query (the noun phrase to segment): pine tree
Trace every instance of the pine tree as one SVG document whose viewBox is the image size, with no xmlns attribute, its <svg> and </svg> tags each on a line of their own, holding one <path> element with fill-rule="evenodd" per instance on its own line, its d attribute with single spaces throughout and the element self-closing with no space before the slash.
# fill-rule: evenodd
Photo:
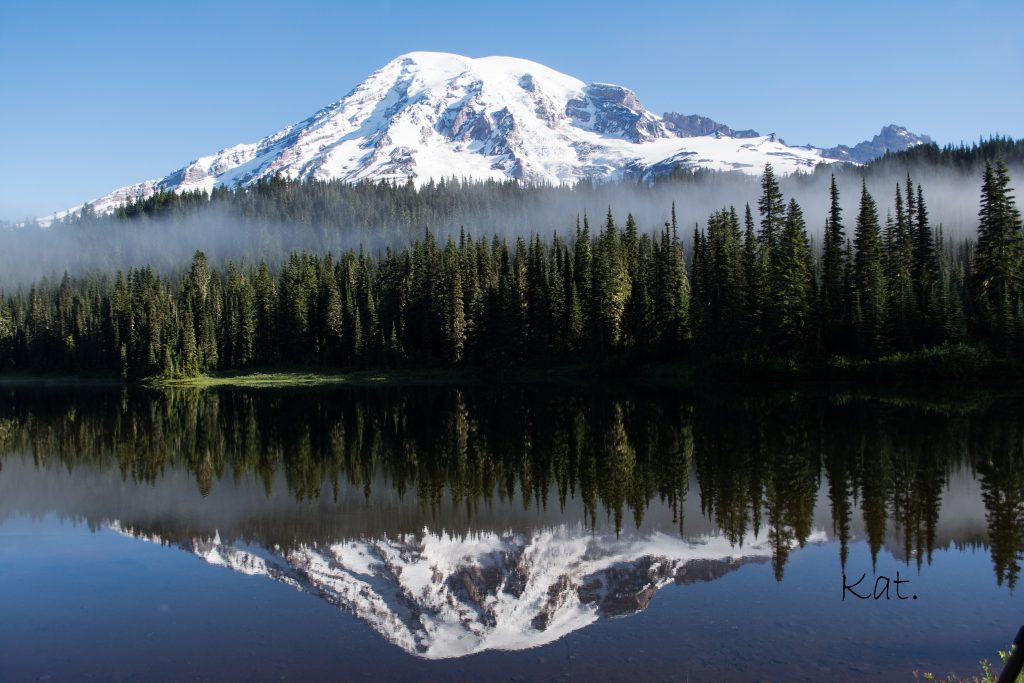
<svg viewBox="0 0 1024 683">
<path fill-rule="evenodd" d="M 630 292 L 624 314 L 624 320 L 627 327 L 630 347 L 640 356 L 648 356 L 657 341 L 657 330 L 655 322 L 653 286 L 655 281 L 654 274 L 656 267 L 653 244 L 650 235 L 644 234 L 639 240 L 635 258 L 636 262 L 632 269 L 633 275 L 630 285 Z"/>
<path fill-rule="evenodd" d="M 758 204 L 761 220 L 759 237 L 757 274 L 758 278 L 757 290 L 761 298 L 758 305 L 759 327 L 769 340 L 777 338 L 781 332 L 776 328 L 782 319 L 781 304 L 774 289 L 778 282 L 780 268 L 784 267 L 778 261 L 779 236 L 785 226 L 786 216 L 786 205 L 771 165 L 766 164 L 761 184 L 762 192 Z"/>
<path fill-rule="evenodd" d="M 514 255 L 511 264 L 511 271 L 506 271 L 510 281 L 510 290 L 511 296 L 507 319 L 510 324 L 512 342 L 514 351 L 512 357 L 515 362 L 521 362 L 528 352 L 529 343 L 533 331 L 530 325 L 528 265 L 528 250 L 522 238 L 517 238 Z"/>
<path fill-rule="evenodd" d="M 549 275 L 547 312 L 549 317 L 546 325 L 550 332 L 550 341 L 551 349 L 559 356 L 565 355 L 570 349 L 569 345 L 571 337 L 567 324 L 568 318 L 566 314 L 567 299 L 563 245 L 556 231 L 552 238 L 552 244 L 548 257 L 549 261 L 548 268 Z"/>
<path fill-rule="evenodd" d="M 916 295 L 914 287 L 913 244 L 913 231 L 906 211 L 900 186 L 897 182 L 895 197 L 896 215 L 891 227 L 887 226 L 886 245 L 886 274 L 888 289 L 888 317 L 890 325 L 889 337 L 897 348 L 905 350 L 912 348 L 916 322 L 917 310 Z"/>
<path fill-rule="evenodd" d="M 822 338 L 827 347 L 837 349 L 844 346 L 847 335 L 844 324 L 847 306 L 844 295 L 844 281 L 845 268 L 843 251 L 845 240 L 845 233 L 842 223 L 838 189 L 834 173 L 831 178 L 830 195 L 830 208 L 825 227 L 821 271 L 820 304 L 819 308 L 822 325 Z"/>
<path fill-rule="evenodd" d="M 318 343 L 322 359 L 329 363 L 336 364 L 353 362 L 350 344 L 347 344 L 346 333 L 350 336 L 355 330 L 349 329 L 354 323 L 349 293 L 350 285 L 348 277 L 347 259 L 343 259 L 335 268 L 332 256 L 328 254 L 319 264 L 317 289 L 318 307 L 317 318 L 321 324 Z M 345 288 L 345 297 L 347 305 L 343 305 L 343 296 L 339 281 Z"/>
<path fill-rule="evenodd" d="M 277 328 L 280 332 L 281 354 L 294 361 L 304 360 L 307 354 L 308 316 L 309 312 L 308 301 L 310 293 L 303 276 L 303 260 L 298 253 L 293 253 L 282 267 L 278 291 L 279 299 L 276 307 L 279 319 Z"/>
<path fill-rule="evenodd" d="M 360 247 L 357 265 L 357 275 L 356 286 L 357 308 L 362 329 L 363 365 L 375 365 L 379 363 L 384 342 L 379 320 L 379 311 L 372 281 L 369 260 Z"/>
<path fill-rule="evenodd" d="M 632 213 L 628 213 L 626 222 L 625 229 L 622 235 L 622 257 L 627 276 L 631 282 L 637 278 L 636 268 L 638 263 L 638 250 L 639 246 L 638 229 L 637 224 Z"/>
<path fill-rule="evenodd" d="M 221 355 L 224 365 L 231 367 L 241 367 L 251 363 L 254 355 L 256 328 L 256 315 L 254 297 L 251 284 L 236 265 L 229 262 L 227 268 L 227 280 L 224 293 L 224 304 L 223 329 L 221 333 Z"/>
<path fill-rule="evenodd" d="M 1024 229 L 1010 186 L 1010 178 L 1004 163 L 1000 160 L 994 168 L 988 163 L 984 173 L 981 196 L 975 266 L 975 294 L 983 330 L 993 341 L 1000 351 L 1009 351 L 1017 333 L 1018 324 L 1017 313 L 1021 306 L 1022 291 L 1024 284 Z"/>
<path fill-rule="evenodd" d="M 777 258 L 773 259 L 772 290 L 773 303 L 769 310 L 770 328 L 777 347 L 784 352 L 793 353 L 799 352 L 806 343 L 811 310 L 811 253 L 802 212 L 796 201 L 791 199 L 782 231 L 777 244 Z"/>
<path fill-rule="evenodd" d="M 699 230 L 699 226 L 695 226 L 693 236 L 693 252 L 691 268 L 691 295 L 689 303 L 689 317 L 694 333 L 694 338 L 699 349 L 709 343 L 708 334 L 708 286 L 707 263 L 707 245 L 705 235 Z"/>
<path fill-rule="evenodd" d="M 928 213 L 924 200 L 922 187 L 917 185 L 914 207 L 915 222 L 914 229 L 914 265 L 913 276 L 916 287 L 915 296 L 918 306 L 917 341 L 926 345 L 935 344 L 941 340 L 943 326 L 943 306 L 941 297 L 942 287 L 939 256 L 930 224 L 928 220 Z"/>
<path fill-rule="evenodd" d="M 10 305 L 6 301 L 2 290 L 0 290 L 0 368 L 7 368 L 12 366 L 15 362 L 14 351 L 14 344 L 17 328 Z"/>
<path fill-rule="evenodd" d="M 769 264 L 773 257 L 777 241 L 787 219 L 785 202 L 772 168 L 770 162 L 765 168 L 761 184 L 762 192 L 758 205 L 761 218 L 761 222 L 759 238 L 768 256 Z"/>
<path fill-rule="evenodd" d="M 444 316 L 444 347 L 445 359 L 449 364 L 456 365 L 462 363 L 466 338 L 466 321 L 464 308 L 462 276 L 457 252 L 453 241 L 449 238 L 444 253 L 445 305 Z"/>
<path fill-rule="evenodd" d="M 742 270 L 739 220 L 734 208 L 714 213 L 708 220 L 703 256 L 705 310 L 704 333 L 707 343 L 713 348 L 724 351 L 736 346 L 741 340 L 744 302 L 741 289 L 735 285 L 742 280 Z"/>
<path fill-rule="evenodd" d="M 550 313 L 549 308 L 550 302 L 548 262 L 544 247 L 538 234 L 534 234 L 529 244 L 526 267 L 526 292 L 530 355 L 542 355 L 551 345 Z"/>
<path fill-rule="evenodd" d="M 856 298 L 855 285 L 855 262 L 852 241 L 847 237 L 844 253 L 844 298 L 847 303 L 846 312 L 845 327 L 850 330 L 858 329 L 861 323 L 859 306 Z"/>
<path fill-rule="evenodd" d="M 616 226 L 610 208 L 606 220 L 606 226 L 599 237 L 594 256 L 591 307 L 592 339 L 595 351 L 602 353 L 612 350 L 620 341 L 622 315 L 629 292 L 629 282 L 623 261 Z"/>
<path fill-rule="evenodd" d="M 199 374 L 199 361 L 193 322 L 194 316 L 190 303 L 186 301 L 186 307 L 183 312 L 180 328 L 180 343 L 178 372 L 183 376 L 189 377 Z"/>
<path fill-rule="evenodd" d="M 480 316 L 482 309 L 483 290 L 478 268 L 478 249 L 476 241 L 462 229 L 460 233 L 459 255 L 464 304 L 463 307 L 466 320 L 465 335 L 465 356 L 470 362 L 478 357 L 479 351 L 481 329 L 480 324 Z M 368 297 L 373 297 L 373 292 L 367 283 Z M 375 317 L 373 321 L 375 328 L 379 330 L 379 322 Z"/>
<path fill-rule="evenodd" d="M 886 292 L 882 259 L 882 241 L 876 203 L 866 189 L 866 182 L 862 182 L 862 193 L 855 234 L 854 289 L 858 323 L 856 330 L 858 345 L 862 353 L 872 356 L 877 355 L 882 348 L 885 325 Z"/>
<path fill-rule="evenodd" d="M 592 241 L 588 216 L 584 213 L 581 228 L 578 216 L 577 221 L 574 248 L 574 270 L 576 295 L 580 305 L 582 327 L 584 336 L 589 336 L 591 329 L 591 317 L 592 287 L 594 265 Z"/>
<path fill-rule="evenodd" d="M 672 288 L 671 293 L 676 302 L 674 306 L 674 315 L 670 325 L 673 338 L 677 344 L 684 345 L 692 336 L 693 327 L 688 315 L 691 296 L 690 279 L 687 272 L 684 251 L 677 229 L 674 204 L 673 203 L 672 220 L 671 263 L 672 276 L 671 280 Z M 676 349 L 677 353 L 682 349 Z"/>
<path fill-rule="evenodd" d="M 654 309 L 657 331 L 657 339 L 663 354 L 670 356 L 676 356 L 682 352 L 682 346 L 689 336 L 690 282 L 686 270 L 684 250 L 679 237 L 675 206 L 673 202 L 670 222 L 665 223 L 657 250 L 657 259 Z"/>
<path fill-rule="evenodd" d="M 761 306 L 761 275 L 759 271 L 760 264 L 757 239 L 750 204 L 745 206 L 742 260 L 742 268 L 743 274 L 742 283 L 744 303 L 744 315 L 742 327 L 743 336 L 750 344 L 756 340 L 759 328 L 759 317 Z"/>
<path fill-rule="evenodd" d="M 192 308 L 195 316 L 194 323 L 200 369 L 216 368 L 218 360 L 216 332 L 217 322 L 215 313 L 218 306 L 215 302 L 214 278 L 205 255 L 202 251 L 195 251 L 189 273 L 190 295 L 192 299 Z"/>
<path fill-rule="evenodd" d="M 255 314 L 256 338 L 254 351 L 256 362 L 260 364 L 268 364 L 276 360 L 277 344 L 276 332 L 277 324 L 277 292 L 276 283 L 269 270 L 266 263 L 261 258 L 259 266 L 253 279 Z"/>
<path fill-rule="evenodd" d="M 568 284 L 567 298 L 565 308 L 567 339 L 569 349 L 576 351 L 581 350 L 585 344 L 586 321 L 583 304 L 579 295 L 574 274 L 573 261 L 567 251 L 565 262 L 565 280 Z"/>
</svg>

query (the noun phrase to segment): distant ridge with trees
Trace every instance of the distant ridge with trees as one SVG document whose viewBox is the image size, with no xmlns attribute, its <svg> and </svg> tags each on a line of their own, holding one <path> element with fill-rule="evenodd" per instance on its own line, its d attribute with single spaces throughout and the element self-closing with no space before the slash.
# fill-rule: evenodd
<svg viewBox="0 0 1024 683">
<path fill-rule="evenodd" d="M 865 183 L 854 220 L 843 217 L 833 175 L 822 249 L 810 243 L 804 213 L 795 199 L 785 200 L 771 166 L 765 167 L 757 207 L 725 206 L 695 228 L 687 251 L 675 215 L 657 233 L 641 232 L 631 214 L 620 224 L 610 210 L 597 227 L 583 214 L 569 235 L 475 238 L 466 232 L 441 241 L 428 229 L 408 247 L 326 253 L 293 252 L 278 265 L 230 262 L 220 269 L 197 251 L 187 272 L 159 272 L 151 267 L 41 281 L 0 297 L 0 367 L 63 372 L 111 372 L 127 377 L 190 376 L 215 370 L 293 364 L 338 368 L 514 366 L 604 362 L 613 357 L 627 364 L 705 360 L 726 356 L 804 363 L 837 356 L 862 360 L 965 343 L 998 357 L 1020 359 L 1024 353 L 1024 233 L 1005 163 L 985 163 L 976 239 L 949 240 L 930 220 L 925 189 L 908 175 L 895 189 L 895 213 L 882 218 Z M 198 195 L 158 196 L 120 209 L 120 221 L 164 206 L 177 211 L 191 203 L 216 202 L 238 193 L 219 189 L 208 199 Z M 286 181 L 270 181 L 267 191 L 287 193 Z M 517 191 L 496 183 L 494 191 Z M 394 202 L 391 211 L 409 210 Z"/>
</svg>

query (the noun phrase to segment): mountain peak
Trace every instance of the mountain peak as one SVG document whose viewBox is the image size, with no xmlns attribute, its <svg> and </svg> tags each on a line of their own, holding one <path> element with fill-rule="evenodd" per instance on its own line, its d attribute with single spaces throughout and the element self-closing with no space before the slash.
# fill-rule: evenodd
<svg viewBox="0 0 1024 683">
<path fill-rule="evenodd" d="M 452 82 L 461 77 L 485 81 L 518 81 L 524 76 L 532 76 L 571 90 L 578 90 L 585 86 L 583 82 L 536 62 L 521 58 L 506 56 L 469 57 L 452 53 L 424 51 L 415 51 L 400 55 L 370 76 L 370 80 L 379 74 L 390 75 L 396 70 L 427 75 L 426 83 L 433 85 Z"/>
<path fill-rule="evenodd" d="M 108 212 L 127 201 L 163 191 L 211 191 L 215 186 L 243 187 L 276 175 L 292 179 L 340 180 L 346 182 L 389 180 L 422 182 L 455 176 L 480 180 L 509 180 L 556 185 L 634 177 L 644 178 L 682 168 L 759 173 L 769 160 L 779 174 L 813 170 L 817 164 L 837 160 L 862 162 L 878 151 L 903 147 L 922 141 L 899 126 L 888 126 L 871 142 L 824 151 L 811 147 L 790 147 L 774 136 L 761 136 L 754 130 L 737 131 L 699 115 L 666 114 L 663 118 L 648 111 L 632 89 L 609 83 L 588 84 L 536 62 L 508 56 L 469 57 L 445 52 L 416 51 L 397 56 L 340 99 L 300 122 L 250 144 L 239 144 L 195 160 L 166 176 L 116 190 L 92 203 L 95 212 Z"/>
<path fill-rule="evenodd" d="M 566 76 L 545 65 L 528 59 L 511 56 L 493 55 L 478 57 L 471 57 L 454 53 L 435 51 L 411 51 L 398 56 L 389 62 L 384 68 L 393 64 L 413 64 L 424 69 L 440 69 L 457 67 L 467 69 L 478 67 L 491 67 L 497 69 L 511 71 L 529 71 L 533 70 Z"/>
<path fill-rule="evenodd" d="M 931 143 L 932 139 L 926 135 L 916 135 L 903 126 L 895 124 L 889 124 L 882 127 L 879 134 L 875 135 L 871 140 L 858 143 L 851 148 L 845 145 L 839 145 L 835 147 L 822 150 L 822 155 L 829 159 L 859 163 L 866 163 L 883 155 L 887 152 L 901 151 L 918 145 Z"/>
</svg>

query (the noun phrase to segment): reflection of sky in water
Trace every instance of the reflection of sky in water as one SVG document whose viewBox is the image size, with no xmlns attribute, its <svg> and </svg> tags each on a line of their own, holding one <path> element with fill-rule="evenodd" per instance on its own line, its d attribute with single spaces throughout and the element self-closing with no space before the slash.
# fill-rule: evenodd
<svg viewBox="0 0 1024 683">
<path fill-rule="evenodd" d="M 38 469 L 30 456 L 22 454 L 5 458 L 0 476 L 0 518 L 19 513 L 43 514 L 53 511 L 73 518 L 82 516 L 95 520 L 121 520 L 130 525 L 158 525 L 171 521 L 210 534 L 219 529 L 227 535 L 272 534 L 269 528 L 286 519 L 289 533 L 309 540 L 336 541 L 371 534 L 377 535 L 419 531 L 426 525 L 450 531 L 485 530 L 532 530 L 538 526 L 585 521 L 584 507 L 578 496 L 567 499 L 564 511 L 559 509 L 556 491 L 550 491 L 546 508 L 535 501 L 525 507 L 520 500 L 479 505 L 470 513 L 446 494 L 437 513 L 425 513 L 414 491 L 401 495 L 379 478 L 371 487 L 369 499 L 361 488 L 343 482 L 336 496 L 328 487 L 317 502 L 297 502 L 288 490 L 283 473 L 276 473 L 269 494 L 255 475 L 224 475 L 215 485 L 212 495 L 202 496 L 192 475 L 180 468 L 168 468 L 155 483 L 142 485 L 125 482 L 117 468 L 98 469 L 80 468 L 70 473 L 56 461 Z M 985 510 L 977 482 L 966 468 L 951 472 L 942 492 L 935 542 L 940 547 L 953 542 L 985 542 Z M 703 513 L 696 474 L 691 474 L 683 509 L 684 533 L 687 537 L 715 534 L 719 528 Z M 639 528 L 679 533 L 671 508 L 654 499 Z M 827 482 L 823 480 L 815 498 L 811 527 L 831 532 L 832 522 Z M 854 538 L 865 536 L 863 513 L 855 501 L 851 509 L 850 531 Z M 890 519 L 886 544 L 895 553 L 903 553 L 903 540 Z M 612 530 L 610 517 L 599 512 L 596 529 Z M 635 528 L 631 518 L 627 517 L 626 528 Z"/>
<path fill-rule="evenodd" d="M 1017 557 L 1022 513 L 1011 478 L 1024 430 L 1017 403 L 981 403 L 963 413 L 848 400 L 822 406 L 793 403 L 687 405 L 672 397 L 575 398 L 567 411 L 558 396 L 481 395 L 436 389 L 393 393 L 124 395 L 97 393 L 79 401 L 42 391 L 23 406 L 13 393 L 0 400 L 0 680 L 217 680 L 256 679 L 593 680 L 701 680 L 909 680 L 914 670 L 970 673 L 1011 639 L 1021 617 L 1012 590 L 998 583 L 994 560 Z M 472 487 L 474 475 L 452 474 L 451 445 L 437 421 L 485 436 L 476 465 L 499 461 L 498 489 L 511 479 L 516 495 L 453 499 L 453 487 Z M 871 538 L 878 545 L 877 572 L 894 578 L 898 570 L 917 601 L 842 601 L 840 528 L 834 516 L 846 517 L 847 575 L 872 583 Z M 317 446 L 386 422 L 352 420 L 360 410 L 370 417 L 408 419 L 409 427 L 387 433 L 366 470 L 351 472 L 366 454 Z M 570 465 L 549 461 L 568 418 L 587 421 L 586 442 Z M 204 442 L 228 425 L 259 425 L 258 438 Z M 124 448 L 123 434 L 145 434 L 151 425 L 162 435 L 152 451 L 137 437 Z M 565 477 L 593 477 L 589 490 L 576 480 L 561 504 L 558 487 Z M 624 490 L 628 494 L 620 527 L 607 501 Z M 663 455 L 664 443 L 686 446 L 686 463 Z M 759 524 L 742 518 L 752 495 L 760 500 Z M 210 457 L 223 459 L 220 474 L 204 468 Z M 470 415 L 472 422 L 443 422 L 453 414 Z M 571 474 L 536 478 L 563 465 Z M 992 494 L 1008 503 L 992 514 Z M 767 435 L 751 450 L 753 429 Z M 524 503 L 521 486 L 528 479 L 531 499 Z M 667 471 L 668 499 L 658 492 Z M 685 491 L 680 510 L 671 496 Z"/>
<path fill-rule="evenodd" d="M 708 677 L 771 678 L 907 680 L 913 668 L 960 669 L 1004 644 L 1006 627 L 1019 619 L 1019 605 L 991 580 L 991 561 L 986 551 L 937 551 L 930 566 L 908 570 L 918 602 L 841 603 L 837 546 L 831 542 L 794 551 L 781 584 L 765 564 L 745 565 L 716 580 L 663 588 L 643 612 L 625 618 L 603 620 L 543 647 L 519 652 L 492 652 L 461 659 L 429 662 L 406 655 L 349 615 L 282 584 L 213 567 L 180 550 L 143 542 L 108 530 L 92 533 L 84 526 L 60 522 L 50 515 L 40 518 L 14 517 L 0 526 L 0 595 L 7 617 L 0 622 L 0 669 L 12 680 L 32 680 L 47 674 L 53 680 L 81 680 L 88 674 L 117 681 L 136 675 L 145 680 L 276 678 L 303 679 L 430 677 L 440 679 L 508 680 L 512 677 L 635 680 L 638 665 L 654 680 L 675 680 L 688 671 L 695 681 Z M 852 571 L 870 571 L 870 556 L 864 543 L 854 543 L 848 565 Z M 879 572 L 908 571 L 904 564 L 884 551 L 879 558 Z"/>
</svg>

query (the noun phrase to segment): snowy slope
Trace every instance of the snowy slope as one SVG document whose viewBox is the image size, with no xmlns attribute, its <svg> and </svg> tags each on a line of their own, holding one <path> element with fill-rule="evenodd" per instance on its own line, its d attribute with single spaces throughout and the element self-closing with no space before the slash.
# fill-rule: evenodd
<svg viewBox="0 0 1024 683">
<path fill-rule="evenodd" d="M 305 545 L 291 551 L 224 542 L 217 536 L 210 540 L 194 540 L 181 545 L 205 561 L 249 575 L 262 575 L 318 596 L 361 619 L 383 637 L 411 654 L 429 659 L 453 658 L 487 650 L 517 650 L 547 644 L 605 617 L 624 616 L 644 609 L 660 588 L 668 584 L 715 580 L 749 562 L 768 562 L 773 551 L 767 541 L 749 535 L 739 547 L 716 535 L 690 541 L 658 532 L 626 538 L 592 533 L 583 527 L 562 525 L 527 535 L 482 533 L 462 537 L 427 532 L 391 539 L 367 539 L 322 546 Z M 136 532 L 115 522 L 110 528 L 158 543 L 161 539 Z M 825 532 L 815 532 L 809 542 L 825 541 Z"/>
<path fill-rule="evenodd" d="M 773 136 L 731 137 L 720 132 L 695 137 L 646 110 L 631 90 L 615 85 L 585 83 L 531 61 L 507 57 L 469 58 L 447 53 L 415 52 L 398 57 L 374 73 L 342 99 L 301 122 L 251 144 L 241 144 L 198 159 L 164 177 L 121 188 L 90 203 L 97 212 L 107 212 L 130 198 L 147 196 L 156 191 L 212 190 L 216 186 L 246 185 L 275 174 L 294 179 L 389 179 L 423 181 L 453 176 L 478 179 L 508 179 L 555 184 L 571 183 L 584 179 L 604 180 L 680 166 L 759 172 L 769 160 L 781 174 L 810 170 L 824 159 L 817 149 L 789 147 Z"/>
</svg>

